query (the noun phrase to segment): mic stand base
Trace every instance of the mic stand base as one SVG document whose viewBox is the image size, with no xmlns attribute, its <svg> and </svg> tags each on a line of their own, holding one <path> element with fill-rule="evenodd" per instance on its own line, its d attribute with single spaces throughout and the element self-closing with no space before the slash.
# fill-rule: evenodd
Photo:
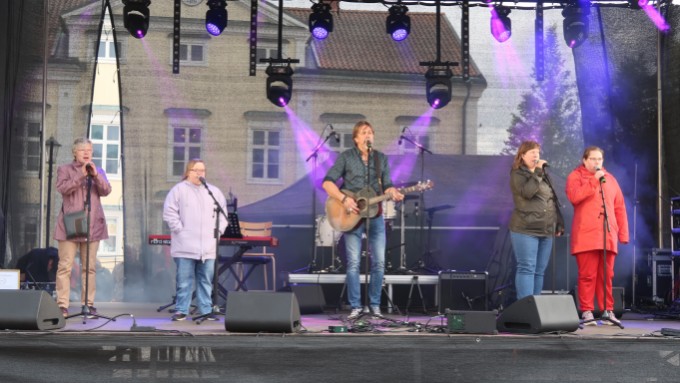
<svg viewBox="0 0 680 383">
<path fill-rule="evenodd" d="M 215 316 L 225 316 L 225 314 L 220 311 L 220 307 L 218 305 L 214 305 L 211 312 L 206 314 L 201 315 L 194 317 L 190 318 L 198 325 L 207 320 L 213 319 L 216 320 Z"/>
<path fill-rule="evenodd" d="M 80 313 L 67 316 L 65 319 L 69 319 L 75 317 L 82 316 L 83 318 L 82 324 L 86 324 L 87 319 L 96 319 L 101 318 L 106 319 L 111 321 L 115 321 L 115 318 L 109 317 L 95 313 L 92 313 L 87 305 L 82 305 Z"/>
</svg>

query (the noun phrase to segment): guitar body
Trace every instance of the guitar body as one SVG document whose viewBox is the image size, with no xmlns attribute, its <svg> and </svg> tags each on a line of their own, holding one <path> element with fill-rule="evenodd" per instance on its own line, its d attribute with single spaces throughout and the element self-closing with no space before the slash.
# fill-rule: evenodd
<svg viewBox="0 0 680 383">
<path fill-rule="evenodd" d="M 354 199 L 359 209 L 359 213 L 353 212 L 348 212 L 340 200 L 330 197 L 327 199 L 325 208 L 328 221 L 334 230 L 342 232 L 347 232 L 352 230 L 357 227 L 363 217 L 373 218 L 382 213 L 380 202 L 390 199 L 390 195 L 382 195 L 378 196 L 372 189 L 367 187 L 355 193 L 345 190 L 340 190 L 347 196 Z M 410 187 L 399 189 L 400 193 L 405 194 L 415 192 L 421 192 L 432 189 L 434 185 L 429 179 L 427 182 L 418 182 L 418 184 Z"/>
<path fill-rule="evenodd" d="M 334 198 L 328 198 L 326 202 L 326 215 L 331 226 L 335 231 L 347 232 L 352 230 L 358 226 L 362 218 L 368 217 L 373 218 L 380 214 L 380 204 L 373 204 L 369 203 L 370 199 L 376 197 L 376 193 L 370 188 L 365 188 L 356 193 L 343 189 L 342 193 L 355 200 L 360 210 L 358 214 L 354 212 L 347 212 L 341 201 Z"/>
</svg>

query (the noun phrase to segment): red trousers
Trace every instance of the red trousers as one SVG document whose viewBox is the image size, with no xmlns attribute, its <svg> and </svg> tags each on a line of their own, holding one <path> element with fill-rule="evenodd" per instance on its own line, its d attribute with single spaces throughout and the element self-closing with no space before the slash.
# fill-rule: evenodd
<svg viewBox="0 0 680 383">
<path fill-rule="evenodd" d="M 594 299 L 596 295 L 600 310 L 602 305 L 604 292 L 603 277 L 603 250 L 594 250 L 575 254 L 578 270 L 578 298 L 581 311 L 590 311 L 594 310 Z M 606 284 L 607 286 L 606 306 L 605 310 L 613 310 L 614 302 L 612 292 L 612 283 L 614 272 L 614 264 L 616 253 L 608 251 L 606 256 L 607 278 Z"/>
</svg>

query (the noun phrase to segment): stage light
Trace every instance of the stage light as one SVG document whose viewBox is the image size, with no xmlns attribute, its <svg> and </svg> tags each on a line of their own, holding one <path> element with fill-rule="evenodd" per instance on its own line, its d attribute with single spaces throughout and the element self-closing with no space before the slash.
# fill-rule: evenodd
<svg viewBox="0 0 680 383">
<path fill-rule="evenodd" d="M 451 101 L 452 93 L 452 89 L 451 78 L 453 75 L 452 71 L 447 67 L 430 67 L 425 74 L 426 82 L 426 94 L 429 105 L 435 109 L 439 109 L 444 107 Z"/>
<path fill-rule="evenodd" d="M 391 35 L 392 39 L 395 41 L 402 41 L 406 39 L 410 32 L 410 17 L 406 14 L 408 11 L 408 7 L 398 4 L 389 8 L 389 15 L 386 20 L 386 32 Z"/>
<path fill-rule="evenodd" d="M 588 17 L 590 13 L 590 2 L 582 2 L 578 3 L 571 3 L 561 12 L 564 18 L 563 23 L 563 33 L 566 44 L 572 49 L 581 45 L 588 38 L 589 24 Z"/>
<path fill-rule="evenodd" d="M 228 21 L 228 14 L 226 8 L 226 0 L 208 0 L 207 4 L 209 9 L 206 13 L 205 23 L 206 29 L 208 33 L 214 36 L 220 35 L 227 25 Z"/>
<path fill-rule="evenodd" d="M 328 37 L 329 33 L 333 31 L 333 18 L 330 12 L 331 6 L 322 2 L 312 5 L 312 12 L 309 17 L 309 29 L 313 37 L 319 40 L 322 40 Z"/>
<path fill-rule="evenodd" d="M 292 96 L 293 83 L 292 79 L 293 71 L 288 62 L 279 62 L 271 61 L 266 70 L 266 74 L 268 75 L 266 89 L 267 98 L 276 106 L 283 107 L 288 104 Z"/>
<path fill-rule="evenodd" d="M 148 7 L 152 1 L 148 0 L 123 0 L 124 5 L 123 14 L 124 26 L 132 36 L 138 39 L 144 38 L 148 30 L 150 13 Z"/>
<path fill-rule="evenodd" d="M 509 8 L 502 6 L 496 6 L 491 9 L 490 29 L 493 36 L 498 42 L 502 43 L 506 41 L 510 38 L 512 33 L 511 28 L 511 20 L 508 15 L 509 15 L 511 11 Z"/>
</svg>

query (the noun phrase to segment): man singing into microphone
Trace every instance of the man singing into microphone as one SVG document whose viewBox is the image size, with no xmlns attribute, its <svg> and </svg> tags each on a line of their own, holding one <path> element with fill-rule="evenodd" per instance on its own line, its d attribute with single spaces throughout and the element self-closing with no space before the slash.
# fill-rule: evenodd
<svg viewBox="0 0 680 383">
<path fill-rule="evenodd" d="M 62 207 L 57 218 L 54 239 L 58 241 L 58 253 L 59 257 L 56 280 L 57 302 L 64 316 L 68 316 L 68 310 L 70 302 L 70 283 L 71 271 L 76 252 L 80 253 L 81 283 L 81 306 L 87 305 L 90 314 L 97 314 L 96 309 L 93 305 L 96 291 L 96 257 L 100 240 L 108 239 L 108 231 L 103 208 L 99 197 L 108 196 L 112 190 L 104 170 L 95 166 L 92 161 L 93 149 L 91 140 L 84 138 L 78 138 L 74 141 L 72 151 L 74 160 L 68 164 L 62 165 L 57 168 L 56 190 L 62 195 L 63 200 Z M 90 190 L 89 261 L 86 260 L 88 254 L 87 241 L 87 235 L 68 237 L 64 221 L 64 215 L 84 210 L 87 194 L 88 177 L 92 178 L 92 185 Z M 87 302 L 84 300 L 87 290 Z"/>
<path fill-rule="evenodd" d="M 623 194 L 615 178 L 602 168 L 604 152 L 600 147 L 590 146 L 584 150 L 581 164 L 569 174 L 566 184 L 566 193 L 574 208 L 574 214 L 572 227 L 571 252 L 576 258 L 578 270 L 578 297 L 583 319 L 586 325 L 597 325 L 593 315 L 595 295 L 600 306 L 605 302 L 603 310 L 607 310 L 609 319 L 614 322 L 619 322 L 612 311 L 613 307 L 612 283 L 615 257 L 618 251 L 617 247 L 618 241 L 625 245 L 629 240 L 627 216 Z M 603 257 L 606 240 L 606 302 L 603 298 L 604 294 L 604 272 Z M 604 223 L 603 196 L 608 220 Z M 610 321 L 602 321 L 603 324 L 612 325 Z"/>
<path fill-rule="evenodd" d="M 214 234 L 216 214 L 214 202 L 207 189 L 211 191 L 222 209 L 226 213 L 226 201 L 222 192 L 215 186 L 205 182 L 206 168 L 205 163 L 199 159 L 191 159 L 186 166 L 183 180 L 174 186 L 167 195 L 164 203 L 163 218 L 171 230 L 171 254 L 177 267 L 176 280 L 175 312 L 171 319 L 175 321 L 185 320 L 189 313 L 194 284 L 196 285 L 196 304 L 200 316 L 212 313 L 212 281 L 217 250 Z M 219 233 L 223 233 L 228 224 L 226 218 L 219 216 Z M 215 317 L 206 317 L 211 321 Z"/>
<path fill-rule="evenodd" d="M 387 158 L 383 153 L 373 150 L 374 132 L 373 127 L 366 121 L 359 121 L 354 126 L 352 135 L 355 147 L 347 150 L 340 154 L 335 163 L 324 178 L 323 187 L 330 197 L 341 201 L 348 214 L 359 214 L 359 209 L 355 200 L 342 193 L 336 184 L 339 179 L 344 179 L 342 188 L 355 193 L 369 186 L 377 195 L 388 194 L 394 201 L 401 201 L 404 197 L 392 184 Z M 380 310 L 380 301 L 384 270 L 385 245 L 386 243 L 385 226 L 382 214 L 369 218 L 369 227 L 368 240 L 371 259 L 370 284 L 367 298 L 371 313 L 375 317 L 382 317 Z M 360 224 L 350 231 L 344 233 L 347 262 L 346 284 L 351 312 L 347 319 L 356 319 L 362 312 L 359 269 L 362 235 L 365 231 L 366 220 L 361 220 Z M 365 177 L 369 175 L 368 185 Z"/>
</svg>

